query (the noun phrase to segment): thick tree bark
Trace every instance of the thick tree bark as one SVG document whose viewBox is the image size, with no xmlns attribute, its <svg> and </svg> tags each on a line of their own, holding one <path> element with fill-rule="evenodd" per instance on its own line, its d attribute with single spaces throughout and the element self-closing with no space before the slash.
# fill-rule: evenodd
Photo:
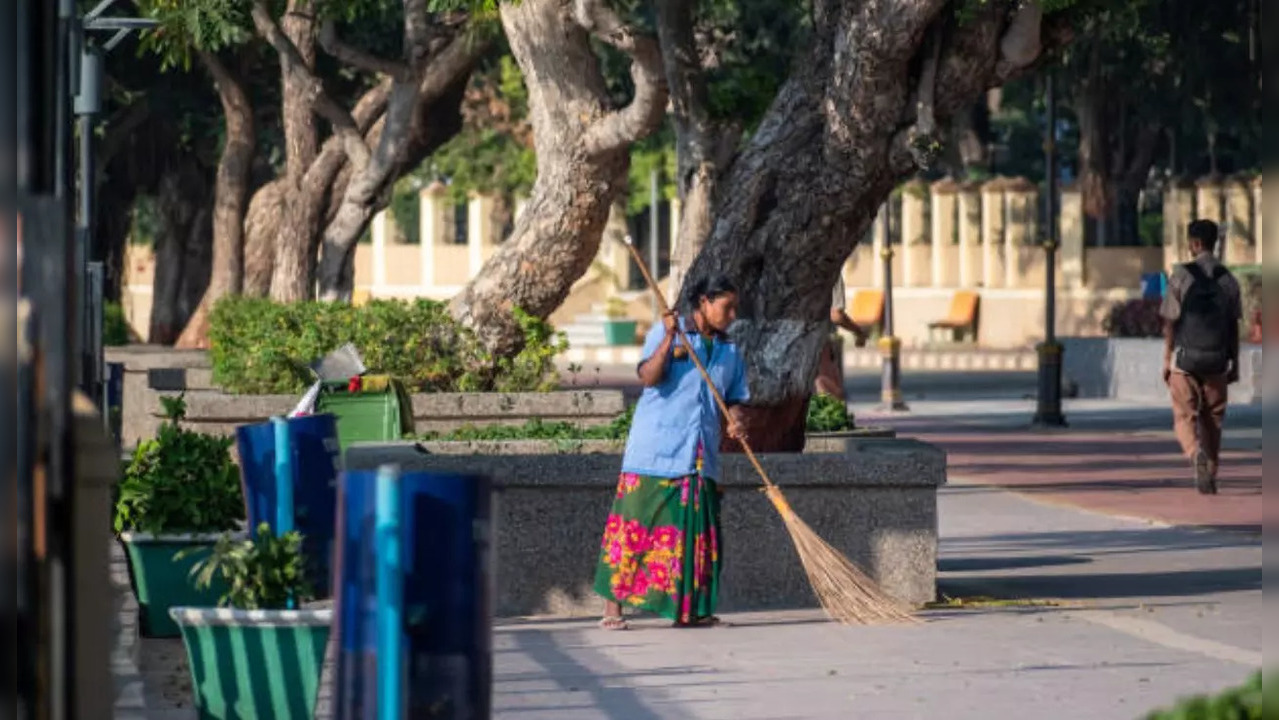
<svg viewBox="0 0 1279 720">
<path fill-rule="evenodd" d="M 206 178 L 194 160 L 186 160 L 171 168 L 161 179 L 156 200 L 161 220 L 156 240 L 152 311 L 148 341 L 157 344 L 171 344 L 184 326 L 199 297 L 208 276 L 208 266 L 201 267 L 204 258 L 210 254 L 205 246 L 211 244 L 210 199 Z"/>
<path fill-rule="evenodd" d="M 315 197 L 317 193 L 306 182 L 308 171 L 317 158 L 318 134 L 312 112 L 314 85 L 310 72 L 315 62 L 316 27 L 311 0 L 289 0 L 281 24 L 283 35 L 295 50 L 298 62 L 293 64 L 281 56 L 282 118 L 285 139 L 286 167 L 284 192 L 285 216 L 275 239 L 271 298 L 285 302 L 302 300 L 312 297 L 314 271 L 314 239 L 318 234 L 323 200 Z M 262 15 L 269 19 L 264 2 L 255 2 L 254 20 L 260 34 L 267 36 Z"/>
<path fill-rule="evenodd" d="M 259 188 L 253 195 L 248 205 L 244 221 L 244 266 L 242 294 L 249 297 L 267 297 L 270 292 L 274 266 L 274 248 L 287 207 L 284 196 L 284 190 L 287 182 L 286 178 L 277 178 Z"/>
<path fill-rule="evenodd" d="M 1001 54 L 1001 42 L 1021 12 L 993 4 L 982 6 L 971 21 L 949 25 L 937 44 L 925 42 L 948 4 L 942 0 L 902 0 L 888 4 L 817 0 L 814 9 L 814 38 L 753 137 L 727 173 L 709 238 L 688 277 L 724 270 L 743 288 L 739 321 L 732 333 L 749 363 L 752 404 L 780 405 L 809 395 L 829 323 L 830 290 L 842 265 L 895 185 L 917 169 L 935 118 L 944 119 L 1026 68 L 1033 60 Z M 1043 43 L 1050 46 L 1069 38 L 1055 27 Z M 1023 39 L 1028 33 L 1024 22 L 1014 30 Z"/>
<path fill-rule="evenodd" d="M 601 0 L 574 0 L 571 11 L 564 0 L 524 0 L 518 3 L 502 3 L 500 10 L 510 47 L 524 75 L 529 91 L 529 111 L 537 151 L 538 175 L 524 210 L 507 240 L 451 304 L 452 315 L 473 330 L 490 350 L 500 355 L 516 352 L 524 338 L 513 308 L 544 319 L 562 303 L 572 286 L 591 265 L 613 200 L 624 185 L 630 144 L 652 132 L 662 121 L 667 95 L 657 42 L 623 25 Z M 629 55 L 636 94 L 627 107 L 612 111 L 598 60 L 591 46 L 592 34 Z"/>
<path fill-rule="evenodd" d="M 213 53 L 200 52 L 200 59 L 213 78 L 223 108 L 225 129 L 224 142 L 214 187 L 212 269 L 208 288 L 176 344 L 183 348 L 206 348 L 208 344 L 208 315 L 214 304 L 224 296 L 239 294 L 243 288 L 244 266 L 243 220 L 256 141 L 252 107 L 247 94 L 238 77 Z"/>
</svg>

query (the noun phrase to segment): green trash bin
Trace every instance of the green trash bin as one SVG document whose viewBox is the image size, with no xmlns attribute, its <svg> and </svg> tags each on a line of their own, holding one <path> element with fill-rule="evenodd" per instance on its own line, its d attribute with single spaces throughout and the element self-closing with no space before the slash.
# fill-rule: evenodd
<svg viewBox="0 0 1279 720">
<path fill-rule="evenodd" d="M 315 406 L 315 413 L 332 413 L 336 419 L 339 445 L 343 453 L 352 442 L 395 441 L 414 431 L 411 399 L 401 382 L 387 376 L 370 375 L 361 377 L 360 389 L 352 390 L 348 381 L 330 381 L 323 384 Z"/>
</svg>

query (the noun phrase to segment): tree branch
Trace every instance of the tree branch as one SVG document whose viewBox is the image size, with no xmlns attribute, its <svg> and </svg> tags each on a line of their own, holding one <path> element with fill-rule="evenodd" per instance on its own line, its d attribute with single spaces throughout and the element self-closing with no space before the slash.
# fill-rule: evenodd
<svg viewBox="0 0 1279 720">
<path fill-rule="evenodd" d="M 989 89 L 1001 86 L 1036 69 L 1046 61 L 1054 51 L 1069 44 L 1074 38 L 1073 16 L 1064 12 L 1046 16 L 1040 29 L 1040 53 L 1024 65 L 1016 65 L 1001 55 L 1000 46 L 1006 26 L 1006 13 L 992 12 L 975 21 L 967 23 L 951 36 L 938 67 L 934 110 L 938 118 L 946 118 Z M 890 164 L 895 174 L 905 174 L 917 168 L 911 141 L 914 136 L 914 117 L 908 116 L 893 138 L 890 155 Z"/>
<path fill-rule="evenodd" d="M 660 50 L 655 38 L 638 32 L 626 25 L 600 0 L 574 0 L 574 18 L 578 24 L 598 38 L 631 57 L 631 75 L 635 89 L 634 97 L 626 107 L 603 116 L 589 126 L 583 138 L 583 143 L 588 154 L 595 155 L 624 147 L 645 136 L 659 125 L 664 115 L 668 95 Z"/>
<path fill-rule="evenodd" d="M 335 21 L 327 20 L 321 26 L 318 38 L 320 46 L 330 55 L 342 63 L 372 74 L 389 76 L 393 78 L 402 78 L 408 76 L 409 68 L 402 63 L 375 55 L 346 44 L 338 36 Z"/>
<path fill-rule="evenodd" d="M 376 141 L 372 128 L 384 114 L 389 98 L 392 80 L 387 77 L 364 93 L 357 103 L 352 114 L 358 129 L 365 134 L 365 147 L 372 146 Z M 342 167 L 342 161 L 346 156 L 344 148 L 344 139 L 335 134 L 326 140 L 315 160 L 307 170 L 305 182 L 309 184 L 322 181 L 326 186 L 332 183 Z"/>
<path fill-rule="evenodd" d="M 486 36 L 477 38 L 463 28 L 440 52 L 433 56 L 422 77 L 418 89 L 418 105 L 425 105 L 436 101 L 452 86 L 459 74 L 470 74 L 476 64 L 492 45 L 493 41 Z"/>
<path fill-rule="evenodd" d="M 266 0 L 254 0 L 251 13 L 257 31 L 275 49 L 288 72 L 296 76 L 305 88 L 313 111 L 331 123 L 335 135 L 341 138 L 344 150 L 354 163 L 368 162 L 369 151 L 352 116 L 326 93 L 321 82 L 307 66 L 296 46 L 285 35 L 269 10 Z"/>
</svg>

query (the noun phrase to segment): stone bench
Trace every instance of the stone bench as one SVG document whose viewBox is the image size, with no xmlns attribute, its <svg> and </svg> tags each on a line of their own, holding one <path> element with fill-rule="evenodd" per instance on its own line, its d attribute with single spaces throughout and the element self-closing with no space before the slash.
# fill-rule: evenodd
<svg viewBox="0 0 1279 720">
<path fill-rule="evenodd" d="M 621 459 L 622 444 L 605 440 L 424 443 L 425 453 L 410 443 L 358 443 L 347 449 L 346 466 L 353 469 L 372 469 L 389 462 L 406 471 L 437 470 L 486 474 L 495 481 L 493 562 L 496 568 L 495 611 L 499 617 L 597 615 L 602 608 L 591 587 L 604 520 L 614 495 Z M 871 574 L 891 595 L 916 606 L 935 600 L 937 548 L 937 490 L 946 480 L 946 457 L 941 449 L 913 439 L 868 439 L 822 444 L 804 453 L 761 455 L 762 463 L 796 510 L 822 537 Z M 745 456 L 739 455 L 722 456 L 723 517 L 725 559 L 720 607 L 726 611 L 816 607 L 816 601 L 790 539 L 774 507 L 757 491 L 761 484 Z"/>
</svg>

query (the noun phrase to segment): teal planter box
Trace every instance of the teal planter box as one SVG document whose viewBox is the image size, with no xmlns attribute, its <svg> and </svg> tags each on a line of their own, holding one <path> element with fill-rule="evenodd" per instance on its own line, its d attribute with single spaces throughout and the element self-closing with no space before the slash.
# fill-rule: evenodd
<svg viewBox="0 0 1279 720">
<path fill-rule="evenodd" d="M 631 320 L 609 320 L 604 325 L 605 342 L 610 346 L 628 346 L 636 343 L 637 327 L 637 321 Z"/>
<path fill-rule="evenodd" d="M 206 590 L 196 589 L 191 573 L 194 566 L 208 556 L 219 536 L 210 534 L 196 535 L 152 535 L 143 533 L 125 532 L 120 535 L 128 563 L 131 581 L 139 607 L 139 634 L 149 638 L 174 638 L 179 636 L 179 629 L 170 616 L 169 609 L 176 606 L 215 607 L 226 590 L 225 583 L 217 576 Z M 175 557 L 180 551 L 195 549 L 179 559 Z"/>
<path fill-rule="evenodd" d="M 324 659 L 332 621 L 332 610 L 300 610 L 246 611 L 221 608 L 178 607 L 170 610 L 171 617 L 181 629 L 192 679 L 193 702 L 201 720 L 309 719 L 314 716 Z"/>
</svg>

